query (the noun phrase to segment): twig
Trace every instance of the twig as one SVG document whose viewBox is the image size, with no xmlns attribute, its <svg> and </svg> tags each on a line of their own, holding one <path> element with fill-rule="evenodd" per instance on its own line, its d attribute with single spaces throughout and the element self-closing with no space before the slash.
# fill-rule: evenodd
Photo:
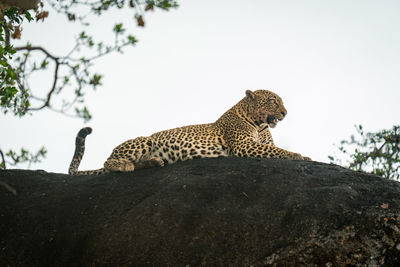
<svg viewBox="0 0 400 267">
<path fill-rule="evenodd" d="M 17 51 L 24 50 L 31 51 L 35 50 L 39 50 L 41 51 L 49 57 L 52 58 L 52 59 L 57 61 L 59 58 L 51 54 L 45 49 L 39 46 L 23 46 L 21 47 L 16 47 L 13 49 Z"/>
</svg>

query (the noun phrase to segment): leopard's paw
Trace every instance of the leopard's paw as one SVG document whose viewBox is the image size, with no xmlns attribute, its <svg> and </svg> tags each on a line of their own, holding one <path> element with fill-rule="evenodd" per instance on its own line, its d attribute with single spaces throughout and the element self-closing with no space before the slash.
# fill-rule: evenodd
<svg viewBox="0 0 400 267">
<path fill-rule="evenodd" d="M 302 156 L 300 156 L 302 155 L 298 153 L 294 153 L 291 155 L 291 159 L 296 160 L 304 160 Z"/>
</svg>

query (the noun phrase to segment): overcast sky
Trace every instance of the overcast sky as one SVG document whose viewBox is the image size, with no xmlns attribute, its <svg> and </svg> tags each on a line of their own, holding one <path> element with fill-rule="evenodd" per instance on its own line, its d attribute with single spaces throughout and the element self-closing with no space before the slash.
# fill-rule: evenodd
<svg viewBox="0 0 400 267">
<path fill-rule="evenodd" d="M 5 151 L 22 147 L 35 151 L 45 144 L 48 151 L 47 159 L 31 168 L 66 173 L 74 151 L 75 135 L 81 127 L 92 126 L 93 132 L 87 139 L 86 151 L 80 169 L 100 168 L 115 146 L 130 138 L 150 135 L 154 132 L 186 125 L 213 122 L 245 96 L 245 89 L 268 89 L 281 96 L 288 111 L 288 116 L 271 131 L 276 145 L 323 162 L 328 162 L 327 156 L 336 150 L 333 145 L 355 133 L 354 124 L 362 124 L 367 131 L 376 131 L 400 123 L 400 1 L 374 1 L 360 0 L 326 1 L 322 0 L 306 1 L 265 0 L 235 1 L 182 0 L 178 9 L 165 12 L 158 10 L 152 14 L 146 13 L 146 28 L 137 29 L 130 10 L 95 18 L 92 30 L 95 35 L 112 40 L 112 34 L 107 37 L 112 21 L 129 23 L 139 41 L 135 47 L 126 49 L 124 55 L 112 54 L 98 61 L 95 70 L 105 75 L 102 88 L 88 94 L 87 105 L 95 117 L 85 125 L 82 120 L 69 118 L 50 111 L 41 111 L 21 119 L 0 114 L 0 148 Z M 55 54 L 68 51 L 73 43 L 72 38 L 79 28 L 69 24 L 55 12 L 51 12 L 49 18 L 43 23 L 24 24 L 23 38 L 35 45 L 42 45 Z M 44 77 L 37 85 L 47 85 Z"/>
</svg>

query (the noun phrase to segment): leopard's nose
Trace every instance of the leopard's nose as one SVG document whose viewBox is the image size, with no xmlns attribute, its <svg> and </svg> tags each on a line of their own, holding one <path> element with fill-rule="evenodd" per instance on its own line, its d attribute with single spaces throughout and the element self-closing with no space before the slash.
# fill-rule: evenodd
<svg viewBox="0 0 400 267">
<path fill-rule="evenodd" d="M 287 112 L 282 111 L 281 113 L 283 116 L 284 118 L 286 116 Z"/>
</svg>

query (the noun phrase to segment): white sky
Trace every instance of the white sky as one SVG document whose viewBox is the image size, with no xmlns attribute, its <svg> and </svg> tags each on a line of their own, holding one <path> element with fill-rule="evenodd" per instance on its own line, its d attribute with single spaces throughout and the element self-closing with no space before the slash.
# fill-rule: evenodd
<svg viewBox="0 0 400 267">
<path fill-rule="evenodd" d="M 149 135 L 157 131 L 193 124 L 213 122 L 243 97 L 246 89 L 267 89 L 281 95 L 289 114 L 272 132 L 276 145 L 310 157 L 314 160 L 328 162 L 327 156 L 336 150 L 333 145 L 355 133 L 354 124 L 362 124 L 368 132 L 388 128 L 400 122 L 400 1 L 343 0 L 339 1 L 310 0 L 306 1 L 264 0 L 238 1 L 182 0 L 178 9 L 165 12 L 158 10 L 152 14 L 146 13 L 146 27 L 142 29 L 134 28 L 133 14 L 125 10 L 121 13 L 110 13 L 105 17 L 96 18 L 93 24 L 95 36 L 111 39 L 109 23 L 123 21 L 130 24 L 139 42 L 136 46 L 126 49 L 123 55 L 113 54 L 97 61 L 96 70 L 105 75 L 102 88 L 88 94 L 87 104 L 94 117 L 87 125 L 78 119 L 72 119 L 50 111 L 42 111 L 21 119 L 0 114 L 0 147 L 3 151 L 23 147 L 34 151 L 44 145 L 48 150 L 47 159 L 31 168 L 66 173 L 74 151 L 74 142 L 77 131 L 84 126 L 91 126 L 94 131 L 87 139 L 86 152 L 80 169 L 100 168 L 115 146 L 130 138 Z M 70 50 L 73 37 L 79 28 L 65 23 L 64 19 L 52 11 L 49 19 L 42 23 L 24 24 L 23 37 L 35 45 L 42 45 L 55 54 Z M 49 83 L 44 77 L 39 84 Z"/>
</svg>

